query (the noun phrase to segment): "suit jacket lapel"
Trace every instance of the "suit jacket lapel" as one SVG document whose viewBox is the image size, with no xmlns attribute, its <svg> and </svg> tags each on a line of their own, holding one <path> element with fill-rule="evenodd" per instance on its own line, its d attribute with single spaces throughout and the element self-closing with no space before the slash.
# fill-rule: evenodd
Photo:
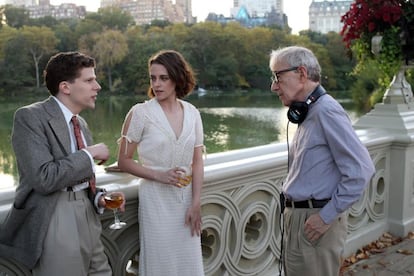
<svg viewBox="0 0 414 276">
<path fill-rule="evenodd" d="M 70 134 L 63 113 L 60 108 L 57 102 L 51 97 L 45 102 L 45 109 L 50 116 L 48 119 L 51 128 L 55 134 L 57 140 L 64 149 L 67 154 L 71 153 L 71 145 Z"/>
</svg>

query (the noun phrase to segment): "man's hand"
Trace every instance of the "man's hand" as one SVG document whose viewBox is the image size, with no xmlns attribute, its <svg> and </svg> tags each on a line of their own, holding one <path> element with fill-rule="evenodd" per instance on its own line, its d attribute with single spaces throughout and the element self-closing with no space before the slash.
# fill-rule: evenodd
<svg viewBox="0 0 414 276">
<path fill-rule="evenodd" d="M 92 156 L 94 160 L 99 160 L 98 165 L 101 165 L 105 163 L 109 158 L 109 150 L 106 144 L 102 143 L 100 143 L 87 147 L 86 149 Z"/>
<path fill-rule="evenodd" d="M 122 197 L 122 203 L 118 209 L 122 212 L 126 211 L 125 210 L 125 206 L 126 202 L 125 196 L 123 192 L 108 192 L 110 193 L 105 193 L 101 195 L 99 199 L 99 203 L 98 203 L 100 207 L 105 208 L 106 208 L 105 195 L 109 194 L 113 194 L 118 195 Z"/>
<path fill-rule="evenodd" d="M 320 217 L 319 213 L 315 213 L 317 214 L 313 214 L 306 220 L 305 225 L 304 232 L 305 236 L 310 242 L 314 242 L 318 240 L 330 227 L 330 224 L 325 224 L 321 217 Z"/>
</svg>

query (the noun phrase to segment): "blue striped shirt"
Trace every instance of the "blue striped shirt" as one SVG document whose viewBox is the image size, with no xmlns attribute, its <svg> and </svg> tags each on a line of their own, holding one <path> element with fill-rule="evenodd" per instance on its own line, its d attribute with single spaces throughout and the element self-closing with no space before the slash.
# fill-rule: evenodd
<svg viewBox="0 0 414 276">
<path fill-rule="evenodd" d="M 286 181 L 283 186 L 283 191 L 286 197 L 293 201 L 300 201 L 310 199 L 332 199 L 320 210 L 320 216 L 325 223 L 330 224 L 338 215 L 346 210 L 359 199 L 374 173 L 375 168 L 368 151 L 359 139 L 346 112 L 340 104 L 327 93 L 310 106 L 309 111 L 304 122 L 298 126 L 289 149 L 289 171 Z"/>
</svg>

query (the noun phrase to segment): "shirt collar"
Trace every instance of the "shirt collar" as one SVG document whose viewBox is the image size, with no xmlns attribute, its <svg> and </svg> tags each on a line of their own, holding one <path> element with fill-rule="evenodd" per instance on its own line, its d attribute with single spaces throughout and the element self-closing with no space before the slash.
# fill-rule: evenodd
<svg viewBox="0 0 414 276">
<path fill-rule="evenodd" d="M 69 126 L 69 124 L 73 116 L 76 116 L 76 114 L 73 114 L 58 98 L 54 96 L 51 96 L 55 99 L 59 106 L 62 111 L 65 118 L 65 120 Z"/>
</svg>

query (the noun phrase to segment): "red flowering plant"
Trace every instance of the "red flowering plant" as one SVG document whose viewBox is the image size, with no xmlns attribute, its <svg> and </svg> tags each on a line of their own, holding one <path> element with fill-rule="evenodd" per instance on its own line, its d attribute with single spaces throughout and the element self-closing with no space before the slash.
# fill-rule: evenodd
<svg viewBox="0 0 414 276">
<path fill-rule="evenodd" d="M 414 31 L 414 0 L 355 0 L 351 5 L 349 11 L 342 16 L 341 21 L 344 25 L 340 33 L 347 47 L 353 51 L 357 56 L 359 62 L 357 68 L 364 66 L 366 59 L 375 59 L 382 71 L 387 75 L 394 75 L 405 59 L 406 62 L 414 58 L 414 40 L 413 42 Z M 380 37 L 381 44 L 379 53 L 373 54 L 372 47 L 373 36 Z"/>
</svg>

